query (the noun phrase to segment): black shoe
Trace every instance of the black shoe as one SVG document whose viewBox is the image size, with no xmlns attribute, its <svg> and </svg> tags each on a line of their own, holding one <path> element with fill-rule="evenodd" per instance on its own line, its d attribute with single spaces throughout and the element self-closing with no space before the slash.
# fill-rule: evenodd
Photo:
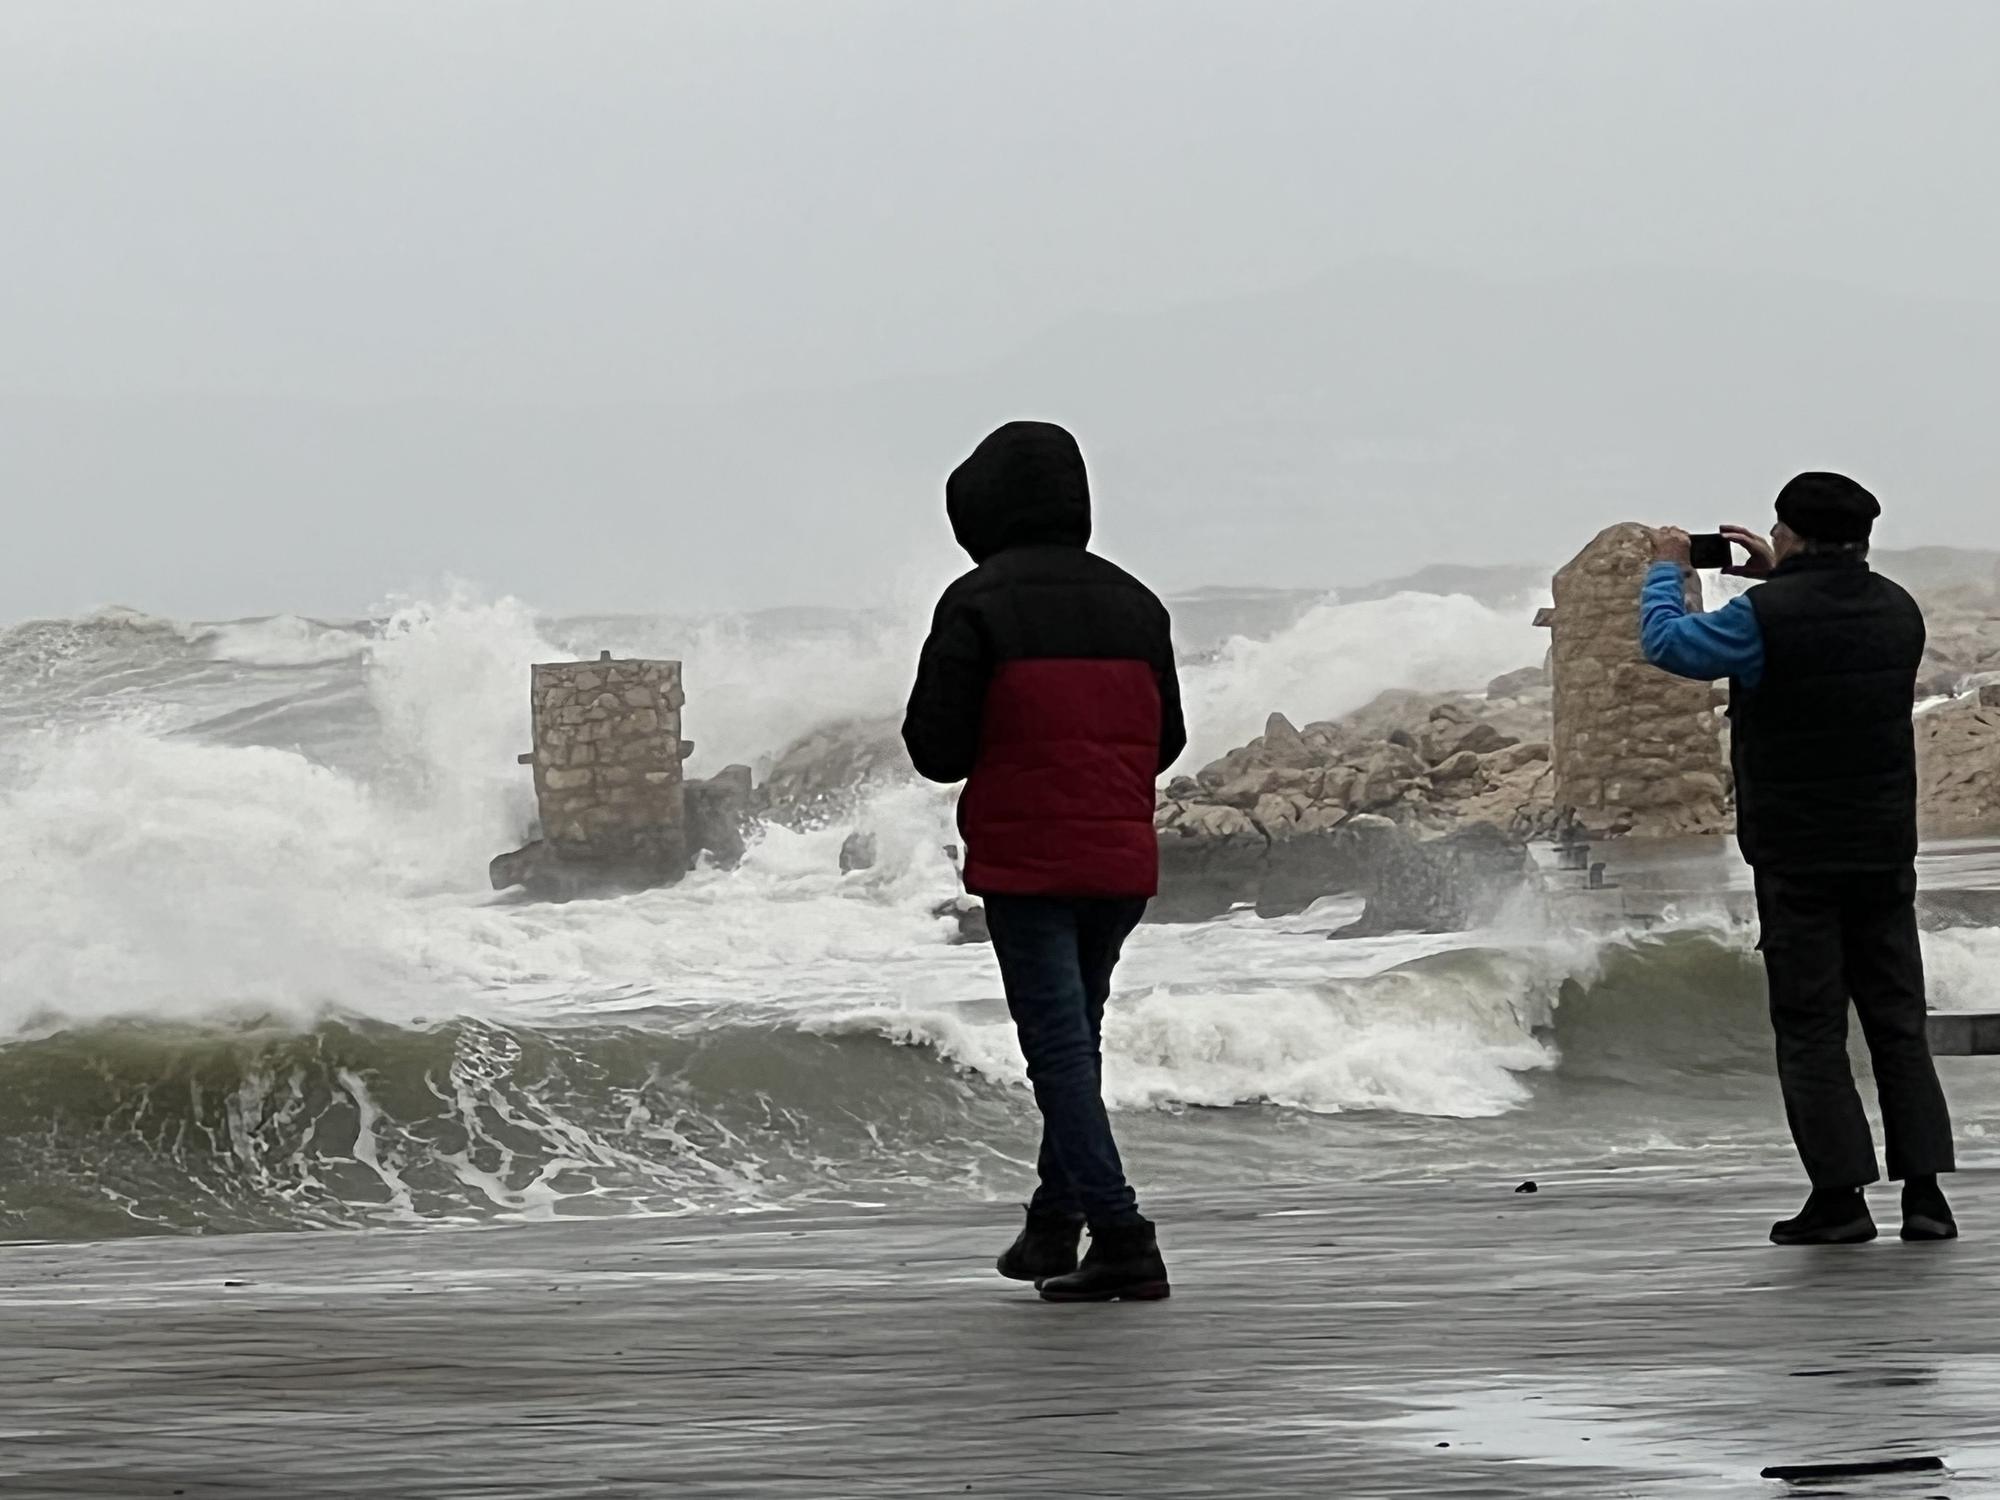
<svg viewBox="0 0 2000 1500">
<path fill-rule="evenodd" d="M 1853 1244 L 1869 1242 L 1877 1238 L 1877 1230 L 1860 1188 L 1834 1190 L 1814 1189 L 1799 1216 L 1773 1225 L 1770 1236 L 1774 1244 L 1790 1246 Z"/>
<path fill-rule="evenodd" d="M 1131 1225 L 1093 1230 L 1089 1249 L 1077 1271 L 1043 1280 L 1038 1287 L 1043 1300 L 1051 1302 L 1101 1302 L 1121 1300 L 1163 1300 L 1170 1295 L 1169 1277 L 1157 1244 L 1154 1225 L 1140 1219 Z"/>
<path fill-rule="evenodd" d="M 1908 1179 L 1902 1190 L 1903 1225 L 1900 1238 L 1912 1242 L 1930 1242 L 1956 1239 L 1959 1233 L 1953 1213 L 1935 1176 Z"/>
<path fill-rule="evenodd" d="M 1078 1265 L 1078 1251 L 1084 1221 L 1063 1216 L 1039 1214 L 1030 1209 L 1025 1226 L 1014 1242 L 996 1263 L 999 1274 L 1011 1280 L 1036 1282 L 1074 1272 Z"/>
</svg>

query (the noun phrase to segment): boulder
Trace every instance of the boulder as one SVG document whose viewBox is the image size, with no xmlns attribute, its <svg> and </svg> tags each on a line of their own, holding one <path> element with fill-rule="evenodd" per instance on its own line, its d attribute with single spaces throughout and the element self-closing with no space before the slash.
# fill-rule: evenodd
<svg viewBox="0 0 2000 1500">
<path fill-rule="evenodd" d="M 1399 744 L 1385 743 L 1357 768 L 1350 795 L 1351 805 L 1363 812 L 1380 811 L 1405 799 L 1427 768 L 1418 753 Z"/>
<path fill-rule="evenodd" d="M 842 845 L 839 855 L 839 868 L 843 875 L 867 871 L 875 868 L 879 855 L 879 842 L 874 833 L 857 828 L 847 836 Z"/>
<path fill-rule="evenodd" d="M 1399 730 L 1414 734 L 1432 721 L 1431 715 L 1441 704 L 1461 702 L 1458 695 L 1429 694 L 1408 689 L 1392 689 L 1384 692 L 1359 709 L 1343 717 L 1338 723 L 1347 742 L 1358 744 L 1390 739 Z"/>
<path fill-rule="evenodd" d="M 752 771 L 747 766 L 733 765 L 705 780 L 688 780 L 684 785 L 686 822 L 691 863 L 704 852 L 721 868 L 732 869 L 740 863 L 746 851 L 746 836 L 754 826 Z"/>
<path fill-rule="evenodd" d="M 1482 765 L 1482 782 L 1469 788 L 1450 808 L 1452 818 L 1445 831 L 1483 825 L 1495 828 L 1520 841 L 1554 838 L 1558 819 L 1552 766 L 1545 757 L 1521 762 L 1509 770 L 1498 771 L 1490 764 Z"/>
<path fill-rule="evenodd" d="M 1214 791 L 1210 800 L 1246 810 L 1254 809 L 1267 798 L 1300 796 L 1309 801 L 1316 799 L 1325 779 L 1325 772 L 1288 768 L 1271 768 L 1247 772 Z"/>
<path fill-rule="evenodd" d="M 1320 755 L 1282 713 L 1274 713 L 1269 717 L 1262 741 L 1259 759 L 1263 764 L 1283 769 L 1307 769 L 1319 763 Z"/>
<path fill-rule="evenodd" d="M 1519 741 L 1487 721 L 1465 722 L 1454 719 L 1436 720 L 1418 737 L 1417 750 L 1426 762 L 1436 766 L 1463 753 L 1489 754 Z"/>
<path fill-rule="evenodd" d="M 559 902 L 623 895 L 658 887 L 663 883 L 657 870 L 649 865 L 608 859 L 581 860 L 566 856 L 547 841 L 538 839 L 515 851 L 499 856 L 489 863 L 489 878 L 495 891 L 519 889 L 531 900 Z"/>
<path fill-rule="evenodd" d="M 1537 763 L 1547 763 L 1551 757 L 1551 747 L 1546 740 L 1514 743 L 1483 756 L 1482 762 L 1489 776 L 1495 778 L 1508 776 L 1525 766 Z"/>
<path fill-rule="evenodd" d="M 1183 836 L 1218 841 L 1252 837 L 1262 838 L 1254 823 L 1245 811 L 1226 805 L 1202 804 L 1188 808 L 1179 829 Z"/>
<path fill-rule="evenodd" d="M 1526 886 L 1531 865 L 1522 843 L 1490 825 L 1474 825 L 1434 840 L 1412 840 L 1401 829 L 1372 820 L 1363 835 L 1373 842 L 1367 864 L 1366 905 L 1361 919 L 1331 936 L 1338 939 L 1376 936 L 1399 931 L 1434 933 L 1460 931 L 1491 921 L 1510 898 Z"/>
<path fill-rule="evenodd" d="M 850 813 L 870 789 L 914 778 L 915 773 L 902 742 L 900 719 L 851 720 L 821 727 L 787 747 L 773 762 L 754 798 L 754 809 L 763 819 L 798 829 L 820 828 Z"/>
<path fill-rule="evenodd" d="M 954 945 L 971 945 L 991 943 L 991 936 L 983 904 L 971 896 L 960 896 L 933 909 L 933 917 L 954 922 L 954 931 L 951 941 Z"/>
<path fill-rule="evenodd" d="M 1443 787 L 1468 781 L 1479 782 L 1483 779 L 1484 768 L 1479 755 L 1473 749 L 1460 749 L 1444 761 L 1433 767 L 1429 774 L 1433 787 Z"/>
<path fill-rule="evenodd" d="M 1493 679 L 1487 686 L 1486 695 L 1489 700 L 1519 698 L 1549 685 L 1549 675 L 1546 667 L 1536 666 L 1521 669 Z"/>
</svg>

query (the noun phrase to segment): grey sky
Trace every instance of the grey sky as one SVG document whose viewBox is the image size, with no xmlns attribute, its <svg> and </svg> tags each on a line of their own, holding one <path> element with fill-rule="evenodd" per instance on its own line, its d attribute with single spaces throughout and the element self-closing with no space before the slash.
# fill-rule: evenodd
<svg viewBox="0 0 2000 1500">
<path fill-rule="evenodd" d="M 1789 468 L 1849 463 L 1903 508 L 1897 541 L 2000 541 L 1994 406 L 2000 205 L 1992 190 L 2000 5 L 1741 0 L 1597 3 L 861 3 L 857 0 L 539 3 L 12 0 L 0 10 L 0 503 L 15 515 L 0 567 L 0 620 L 119 602 L 178 615 L 354 610 L 447 572 L 560 609 L 643 609 L 871 598 L 949 567 L 937 482 L 986 425 L 1020 414 L 1070 420 L 1092 457 L 1108 546 L 1170 583 L 1339 584 L 1429 561 L 1546 556 L 1640 504 L 1697 524 L 1757 509 Z M 603 538 L 601 551 L 564 542 L 565 521 Z"/>
</svg>

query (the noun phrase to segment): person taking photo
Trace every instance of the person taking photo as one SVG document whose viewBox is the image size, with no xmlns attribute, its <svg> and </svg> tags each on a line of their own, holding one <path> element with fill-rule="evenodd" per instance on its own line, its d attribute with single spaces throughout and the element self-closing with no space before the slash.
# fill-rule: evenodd
<svg viewBox="0 0 2000 1500">
<path fill-rule="evenodd" d="M 1690 612 L 1685 599 L 1691 539 L 1680 529 L 1661 528 L 1641 604 L 1641 647 L 1650 664 L 1683 678 L 1730 681 L 1731 750 L 1740 850 L 1752 868 L 1781 1087 L 1790 1130 L 1812 1186 L 1803 1210 L 1772 1228 L 1772 1241 L 1787 1245 L 1856 1243 L 1878 1233 L 1862 1190 L 1882 1176 L 1847 1052 L 1849 1005 L 1857 1012 L 1873 1065 L 1884 1127 L 1888 1176 L 1902 1182 L 1902 1238 L 1917 1241 L 1955 1238 L 1959 1230 L 1938 1179 L 1955 1168 L 1950 1119 L 1928 1044 L 1924 974 L 1915 906 L 1918 835 L 1914 698 L 1927 633 L 1921 610 L 1907 592 L 1869 567 L 1869 542 L 1881 505 L 1867 489 L 1841 474 L 1806 472 L 1783 486 L 1771 539 L 1737 526 L 1723 531 L 1749 558 L 1729 571 L 1759 583 L 1711 614 Z"/>
</svg>

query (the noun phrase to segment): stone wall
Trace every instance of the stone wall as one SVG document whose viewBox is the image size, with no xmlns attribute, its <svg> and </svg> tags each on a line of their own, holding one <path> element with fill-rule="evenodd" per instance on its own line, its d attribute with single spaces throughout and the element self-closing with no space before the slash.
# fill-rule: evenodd
<svg viewBox="0 0 2000 1500">
<path fill-rule="evenodd" d="M 534 779 L 544 837 L 552 852 L 564 860 L 612 864 L 668 881 L 679 879 L 688 866 L 688 849 L 682 769 L 681 712 L 684 702 L 680 662 L 612 659 L 607 654 L 596 662 L 541 664 L 533 666 Z"/>
<path fill-rule="evenodd" d="M 1654 550 L 1647 528 L 1628 522 L 1603 531 L 1554 578 L 1551 667 L 1554 685 L 1553 761 L 1557 804 L 1574 810 L 1581 829 L 1591 836 L 1673 836 L 1724 832 L 1730 826 L 1726 761 L 1712 687 L 1671 677 L 1644 663 L 1639 642 L 1638 599 Z M 1701 608 L 1700 581 L 1689 575 L 1689 603 Z"/>
<path fill-rule="evenodd" d="M 1921 714 L 1916 718 L 1921 822 L 1926 837 L 1941 838 L 1990 834 L 2000 827 L 2000 685 L 1979 688 L 1955 702 Z"/>
</svg>

